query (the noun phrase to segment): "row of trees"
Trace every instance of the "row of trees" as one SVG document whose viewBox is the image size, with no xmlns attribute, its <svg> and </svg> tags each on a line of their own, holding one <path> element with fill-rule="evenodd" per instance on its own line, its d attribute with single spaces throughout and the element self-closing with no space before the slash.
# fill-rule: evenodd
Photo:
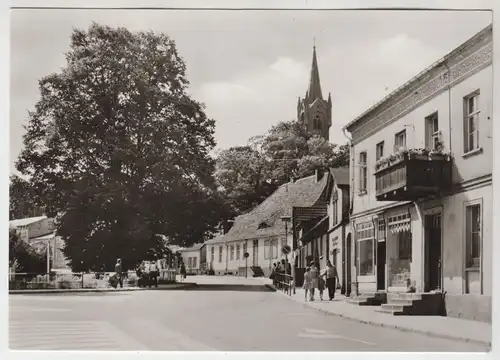
<svg viewBox="0 0 500 360">
<path fill-rule="evenodd" d="M 244 212 L 260 202 L 291 176 L 301 177 L 321 168 L 347 165 L 346 147 L 337 147 L 307 133 L 295 122 L 280 123 L 263 136 L 252 139 L 249 145 L 221 151 L 215 160 L 209 155 L 216 145 L 214 137 L 215 121 L 206 116 L 203 105 L 189 97 L 185 63 L 178 53 L 173 40 L 166 35 L 149 32 L 132 33 L 124 28 L 114 29 L 94 23 L 87 31 L 73 30 L 66 68 L 39 80 L 40 98 L 29 117 L 22 151 L 16 164 L 17 170 L 29 180 L 11 179 L 11 217 L 28 216 L 34 209 L 44 207 L 48 216 L 56 218 L 57 232 L 66 242 L 65 253 L 75 271 L 98 268 L 105 264 L 111 264 L 119 255 L 125 263 L 132 264 L 142 259 L 147 252 L 165 253 L 165 243 L 158 234 L 166 235 L 174 244 L 188 245 L 210 236 L 220 221 Z"/>
</svg>

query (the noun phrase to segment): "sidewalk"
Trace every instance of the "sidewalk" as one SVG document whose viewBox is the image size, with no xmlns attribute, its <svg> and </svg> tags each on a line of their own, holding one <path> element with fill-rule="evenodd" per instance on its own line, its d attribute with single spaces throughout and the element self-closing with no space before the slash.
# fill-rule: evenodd
<svg viewBox="0 0 500 360">
<path fill-rule="evenodd" d="M 315 294 L 315 301 L 311 302 L 304 299 L 305 295 L 303 289 L 297 287 L 295 295 L 289 295 L 280 290 L 276 290 L 277 293 L 293 301 L 301 303 L 305 306 L 328 314 L 337 316 L 367 324 L 384 327 L 394 328 L 399 330 L 413 332 L 441 338 L 484 344 L 491 346 L 492 332 L 491 324 L 475 321 L 459 319 L 450 317 L 432 316 L 395 316 L 374 311 L 379 307 L 373 306 L 358 306 L 345 302 L 345 296 L 338 293 L 333 301 L 329 301 L 326 290 L 324 298 L 326 301 L 321 302 L 319 298 L 319 293 Z M 269 288 L 274 288 L 270 279 L 261 279 Z"/>
</svg>

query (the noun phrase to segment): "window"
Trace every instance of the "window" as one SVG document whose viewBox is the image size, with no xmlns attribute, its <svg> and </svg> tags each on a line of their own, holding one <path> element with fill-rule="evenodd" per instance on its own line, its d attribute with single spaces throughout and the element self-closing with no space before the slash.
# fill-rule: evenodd
<svg viewBox="0 0 500 360">
<path fill-rule="evenodd" d="M 377 161 L 384 157 L 384 140 L 376 145 L 376 161 Z"/>
<path fill-rule="evenodd" d="M 219 263 L 222 262 L 222 258 L 223 248 L 222 246 L 219 246 Z"/>
<path fill-rule="evenodd" d="M 234 260 L 234 245 L 230 245 L 230 260 Z"/>
<path fill-rule="evenodd" d="M 197 257 L 193 257 L 192 260 L 192 267 L 195 268 L 197 267 Z"/>
<path fill-rule="evenodd" d="M 394 152 L 398 152 L 401 149 L 405 149 L 406 147 L 406 130 L 403 130 L 395 135 L 394 150 Z"/>
<path fill-rule="evenodd" d="M 468 206 L 466 208 L 466 266 L 469 268 L 480 268 L 481 234 L 481 209 L 479 204 Z"/>
<path fill-rule="evenodd" d="M 270 259 L 271 255 L 270 240 L 265 240 L 264 245 L 264 259 Z"/>
<path fill-rule="evenodd" d="M 438 113 L 435 113 L 426 118 L 426 148 L 429 150 L 435 150 L 439 147 L 440 139 L 440 135 L 438 117 Z"/>
<path fill-rule="evenodd" d="M 214 262 L 215 252 L 215 247 L 212 247 L 211 250 L 211 262 Z"/>
<path fill-rule="evenodd" d="M 357 253 L 358 257 L 357 259 L 358 267 L 358 274 L 362 276 L 370 275 L 374 275 L 374 226 L 372 222 L 367 222 L 357 225 L 356 229 L 357 233 L 357 239 L 358 249 Z"/>
<path fill-rule="evenodd" d="M 190 257 L 188 257 L 188 268 L 191 268 L 192 266 L 192 258 Z"/>
<path fill-rule="evenodd" d="M 335 200 L 332 205 L 332 225 L 334 225 L 338 224 L 338 200 Z"/>
<path fill-rule="evenodd" d="M 475 92 L 475 93 L 465 98 L 464 99 L 464 152 L 467 153 L 479 148 L 478 128 L 479 122 L 479 92 Z"/>
<path fill-rule="evenodd" d="M 274 259 L 278 258 L 278 239 L 273 239 L 272 241 L 273 257 Z"/>
<path fill-rule="evenodd" d="M 240 249 L 241 251 L 240 246 L 239 244 L 237 245 L 236 246 L 236 259 L 239 260 L 240 258 Z"/>
<path fill-rule="evenodd" d="M 367 153 L 362 151 L 359 155 L 359 169 L 360 173 L 359 184 L 359 189 L 360 193 L 365 193 L 367 190 Z"/>
<path fill-rule="evenodd" d="M 409 231 L 402 231 L 397 233 L 398 252 L 398 256 L 399 260 L 410 260 L 411 262 L 412 244 L 412 233 Z"/>
<path fill-rule="evenodd" d="M 385 219 L 378 219 L 378 232 L 377 237 L 378 241 L 384 241 L 386 238 L 386 226 Z"/>
<path fill-rule="evenodd" d="M 316 114 L 313 120 L 313 130 L 315 131 L 317 131 L 321 130 L 321 124 L 320 115 L 318 114 Z"/>
</svg>

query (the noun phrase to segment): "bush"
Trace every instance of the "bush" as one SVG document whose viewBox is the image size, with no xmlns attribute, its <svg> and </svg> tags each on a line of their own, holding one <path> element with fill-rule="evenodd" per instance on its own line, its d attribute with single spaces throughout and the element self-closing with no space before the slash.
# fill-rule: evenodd
<svg viewBox="0 0 500 360">
<path fill-rule="evenodd" d="M 80 288 L 81 286 L 81 279 L 78 278 L 69 274 L 66 274 L 56 278 L 55 285 L 56 283 L 56 288 L 61 289 L 67 289 Z"/>
</svg>

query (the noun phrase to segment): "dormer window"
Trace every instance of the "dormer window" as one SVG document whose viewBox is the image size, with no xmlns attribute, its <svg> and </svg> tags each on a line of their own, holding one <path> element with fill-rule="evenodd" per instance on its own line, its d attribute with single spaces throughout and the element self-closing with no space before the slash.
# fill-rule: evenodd
<svg viewBox="0 0 500 360">
<path fill-rule="evenodd" d="M 266 222 L 261 222 L 258 227 L 259 231 L 261 229 L 269 228 L 271 226 Z"/>
</svg>

